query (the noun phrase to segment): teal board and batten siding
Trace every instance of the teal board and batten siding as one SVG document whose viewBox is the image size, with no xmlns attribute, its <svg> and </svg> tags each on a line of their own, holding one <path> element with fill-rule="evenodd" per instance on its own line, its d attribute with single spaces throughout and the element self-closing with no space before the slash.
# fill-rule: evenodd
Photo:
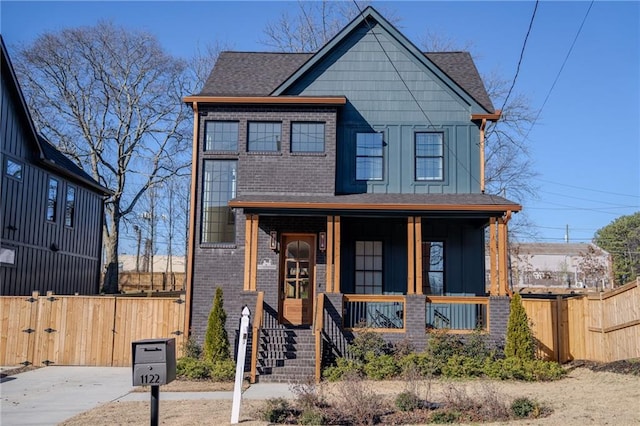
<svg viewBox="0 0 640 426">
<path fill-rule="evenodd" d="M 480 191 L 479 138 L 479 127 L 470 121 L 471 114 L 479 111 L 477 106 L 461 96 L 441 78 L 438 71 L 429 69 L 412 53 L 381 27 L 377 25 L 371 30 L 365 24 L 356 29 L 286 91 L 286 95 L 320 96 L 338 95 L 347 97 L 347 103 L 341 112 L 338 130 L 337 173 L 336 189 L 338 193 L 471 193 Z M 443 181 L 415 181 L 414 148 L 414 132 L 424 130 L 444 132 L 445 168 Z M 359 182 L 355 180 L 355 132 L 385 131 L 385 168 L 383 181 Z"/>
<path fill-rule="evenodd" d="M 484 220 L 480 219 L 475 220 L 467 219 L 442 219 L 422 217 L 422 241 L 444 241 L 445 256 L 444 261 L 444 291 L 446 295 L 476 295 L 480 296 L 485 294 L 484 270 L 485 264 L 484 249 L 485 251 Z"/>
<path fill-rule="evenodd" d="M 57 294 L 96 294 L 99 290 L 99 283 L 103 203 L 100 195 L 49 171 L 40 166 L 33 136 L 20 104 L 16 102 L 16 93 L 7 83 L 8 75 L 3 75 L 0 103 L 0 132 L 2 155 L 1 194 L 1 212 L 2 216 L 1 247 L 14 251 L 14 264 L 0 263 L 0 295 L 29 295 L 36 290 L 42 293 L 52 291 Z M 45 218 L 47 203 L 48 181 L 51 176 L 58 181 L 57 210 L 55 223 L 48 223 Z M 73 227 L 65 227 L 64 222 L 66 188 L 71 186 L 75 187 L 75 222 Z M 5 175 L 5 163 L 6 157 L 22 164 L 22 179 L 18 180 Z M 57 251 L 51 249 L 53 243 L 57 247 Z"/>
</svg>

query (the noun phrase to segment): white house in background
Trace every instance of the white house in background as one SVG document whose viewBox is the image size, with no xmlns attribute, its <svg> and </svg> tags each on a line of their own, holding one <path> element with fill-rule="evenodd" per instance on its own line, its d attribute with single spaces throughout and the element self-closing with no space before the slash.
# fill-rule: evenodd
<svg viewBox="0 0 640 426">
<path fill-rule="evenodd" d="M 185 272 L 185 256 L 171 256 L 170 258 L 166 255 L 153 255 L 153 272 L 157 273 L 168 272 L 182 273 Z M 140 255 L 139 258 L 135 255 L 120 254 L 118 257 L 119 261 L 119 270 L 125 272 L 136 271 L 136 266 L 138 263 L 139 272 L 151 272 L 152 270 L 148 259 L 146 259 L 144 255 Z"/>
<path fill-rule="evenodd" d="M 598 290 L 612 287 L 612 265 L 611 256 L 608 252 L 593 244 L 587 243 L 518 243 L 511 246 L 510 257 L 512 276 L 512 285 L 515 291 L 534 288 L 544 289 L 548 288 L 559 289 L 583 289 Z"/>
</svg>

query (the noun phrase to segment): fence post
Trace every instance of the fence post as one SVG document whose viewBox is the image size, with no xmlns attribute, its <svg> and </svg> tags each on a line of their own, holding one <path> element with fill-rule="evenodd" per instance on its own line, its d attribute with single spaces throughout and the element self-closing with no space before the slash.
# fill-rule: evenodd
<svg viewBox="0 0 640 426">
<path fill-rule="evenodd" d="M 556 323 L 554 331 L 555 337 L 554 341 L 556 356 L 556 362 L 560 363 L 563 358 L 563 350 L 562 337 L 564 337 L 561 332 L 563 327 L 562 322 L 563 321 L 562 314 L 562 305 L 563 299 L 561 295 L 556 295 Z"/>
</svg>

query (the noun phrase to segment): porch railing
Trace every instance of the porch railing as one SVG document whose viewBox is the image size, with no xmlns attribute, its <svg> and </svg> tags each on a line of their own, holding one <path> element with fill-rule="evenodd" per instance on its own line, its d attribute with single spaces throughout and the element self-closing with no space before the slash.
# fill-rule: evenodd
<svg viewBox="0 0 640 426">
<path fill-rule="evenodd" d="M 405 298 L 401 295 L 355 295 L 351 294 L 343 296 L 343 325 L 344 329 L 365 328 L 387 331 L 404 331 Z"/>
<path fill-rule="evenodd" d="M 259 350 L 259 338 L 263 321 L 264 305 L 264 292 L 258 292 L 256 304 L 256 308 L 254 314 L 252 332 L 252 344 L 251 359 L 250 382 L 254 383 L 256 382 L 257 368 L 257 357 Z"/>
<path fill-rule="evenodd" d="M 426 326 L 427 330 L 440 329 L 446 329 L 452 332 L 458 332 L 463 333 L 477 330 L 488 331 L 489 318 L 488 297 L 470 296 L 426 296 Z"/>
</svg>

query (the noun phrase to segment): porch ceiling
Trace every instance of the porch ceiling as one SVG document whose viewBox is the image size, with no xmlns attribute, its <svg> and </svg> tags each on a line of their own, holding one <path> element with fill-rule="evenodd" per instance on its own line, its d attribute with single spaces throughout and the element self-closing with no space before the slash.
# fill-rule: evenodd
<svg viewBox="0 0 640 426">
<path fill-rule="evenodd" d="M 229 202 L 229 207 L 267 211 L 271 210 L 284 211 L 344 212 L 397 213 L 485 213 L 491 216 L 509 211 L 516 212 L 521 210 L 523 206 L 502 197 L 486 194 L 366 194 L 297 196 L 285 195 L 247 195 L 239 196 Z"/>
</svg>

